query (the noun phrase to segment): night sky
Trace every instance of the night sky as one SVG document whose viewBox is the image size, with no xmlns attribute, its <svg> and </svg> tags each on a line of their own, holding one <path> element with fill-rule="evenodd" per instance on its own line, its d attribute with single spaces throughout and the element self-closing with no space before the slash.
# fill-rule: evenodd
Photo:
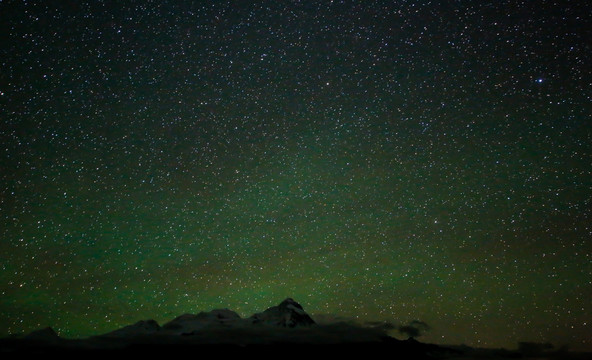
<svg viewBox="0 0 592 360">
<path fill-rule="evenodd" d="M 518 341 L 548 342 L 592 351 L 592 139 L 591 12 L 584 1 L 276 1 L 14 1 L 0 1 L 0 335 L 23 333 L 50 326 L 67 338 L 97 335 L 149 317 L 163 323 L 183 314 L 227 307 L 246 317 L 292 297 L 312 316 L 403 323 L 418 319 L 432 328 L 419 340 L 436 343 L 515 348 Z"/>
</svg>

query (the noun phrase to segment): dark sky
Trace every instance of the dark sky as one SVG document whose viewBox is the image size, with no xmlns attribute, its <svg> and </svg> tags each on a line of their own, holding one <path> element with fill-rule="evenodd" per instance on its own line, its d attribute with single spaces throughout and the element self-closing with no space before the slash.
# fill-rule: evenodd
<svg viewBox="0 0 592 360">
<path fill-rule="evenodd" d="M 181 314 L 227 307 L 246 317 L 291 296 L 312 314 L 405 324 L 416 319 L 430 325 L 423 341 L 514 348 L 518 341 L 546 342 L 592 351 L 592 203 L 591 12 L 584 1 L 561 2 L 547 1 L 0 1 L 0 336 L 51 326 L 65 337 L 93 336 L 148 317 L 164 323 Z"/>
</svg>

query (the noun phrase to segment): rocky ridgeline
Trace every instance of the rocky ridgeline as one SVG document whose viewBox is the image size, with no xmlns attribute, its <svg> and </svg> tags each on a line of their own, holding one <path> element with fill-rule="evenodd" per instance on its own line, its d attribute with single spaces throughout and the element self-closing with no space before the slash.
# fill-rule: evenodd
<svg viewBox="0 0 592 360">
<path fill-rule="evenodd" d="M 286 328 L 307 327 L 315 325 L 315 321 L 304 311 L 303 307 L 291 298 L 287 298 L 278 305 L 269 308 L 248 318 L 242 318 L 234 311 L 227 309 L 217 309 L 207 312 L 201 312 L 197 314 L 184 314 L 161 326 L 154 320 L 141 321 L 106 334 L 102 337 L 128 337 L 148 335 L 157 333 L 165 335 L 191 335 L 205 331 L 225 329 L 243 329 L 255 326 L 265 326 Z"/>
</svg>

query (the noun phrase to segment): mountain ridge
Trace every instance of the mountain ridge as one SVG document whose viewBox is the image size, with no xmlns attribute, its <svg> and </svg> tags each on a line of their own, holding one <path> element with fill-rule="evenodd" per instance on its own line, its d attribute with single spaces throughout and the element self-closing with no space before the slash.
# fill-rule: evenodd
<svg viewBox="0 0 592 360">
<path fill-rule="evenodd" d="M 95 337 L 124 337 L 150 335 L 154 334 L 176 336 L 189 336 L 200 332 L 227 329 L 244 329 L 254 326 L 266 326 L 288 328 L 305 327 L 317 325 L 311 316 L 305 312 L 302 306 L 291 298 L 287 298 L 279 304 L 245 318 L 241 318 L 239 314 L 226 308 L 200 312 L 197 314 L 185 313 L 167 322 L 161 326 L 154 319 L 143 320 L 110 332 Z"/>
<path fill-rule="evenodd" d="M 255 354 L 276 357 L 279 351 L 289 350 L 290 354 L 308 356 L 322 349 L 330 351 L 334 354 L 349 354 L 353 351 L 387 351 L 397 354 L 397 358 L 408 359 L 486 358 L 491 359 L 523 356 L 520 352 L 501 349 L 480 350 L 468 347 L 448 346 L 422 343 L 412 338 L 401 340 L 388 336 L 384 326 L 366 327 L 345 322 L 325 324 L 317 323 L 293 298 L 287 298 L 279 304 L 242 319 L 239 314 L 226 308 L 191 314 L 183 314 L 161 325 L 153 319 L 142 320 L 106 333 L 82 339 L 68 339 L 60 337 L 50 326 L 23 336 L 0 339 L 0 354 L 35 354 L 82 355 L 99 352 L 104 354 L 165 356 L 210 350 L 229 355 Z M 589 354 L 582 355 L 562 353 L 556 356 L 552 353 L 545 353 L 540 359 L 553 358 L 585 360 Z"/>
</svg>

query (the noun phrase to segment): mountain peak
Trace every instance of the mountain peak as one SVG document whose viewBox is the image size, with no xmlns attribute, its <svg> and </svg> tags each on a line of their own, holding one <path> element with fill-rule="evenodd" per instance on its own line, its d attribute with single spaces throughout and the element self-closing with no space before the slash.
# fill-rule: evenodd
<svg viewBox="0 0 592 360">
<path fill-rule="evenodd" d="M 314 320 L 305 312 L 302 306 L 291 298 L 287 298 L 278 305 L 267 309 L 263 312 L 255 314 L 249 319 L 255 324 L 264 324 L 285 327 L 291 327 L 310 326 L 315 324 Z"/>
<path fill-rule="evenodd" d="M 280 305 L 285 304 L 295 304 L 299 306 L 300 307 L 301 307 L 300 304 L 299 304 L 292 298 L 289 297 L 287 298 L 280 303 Z"/>
</svg>

